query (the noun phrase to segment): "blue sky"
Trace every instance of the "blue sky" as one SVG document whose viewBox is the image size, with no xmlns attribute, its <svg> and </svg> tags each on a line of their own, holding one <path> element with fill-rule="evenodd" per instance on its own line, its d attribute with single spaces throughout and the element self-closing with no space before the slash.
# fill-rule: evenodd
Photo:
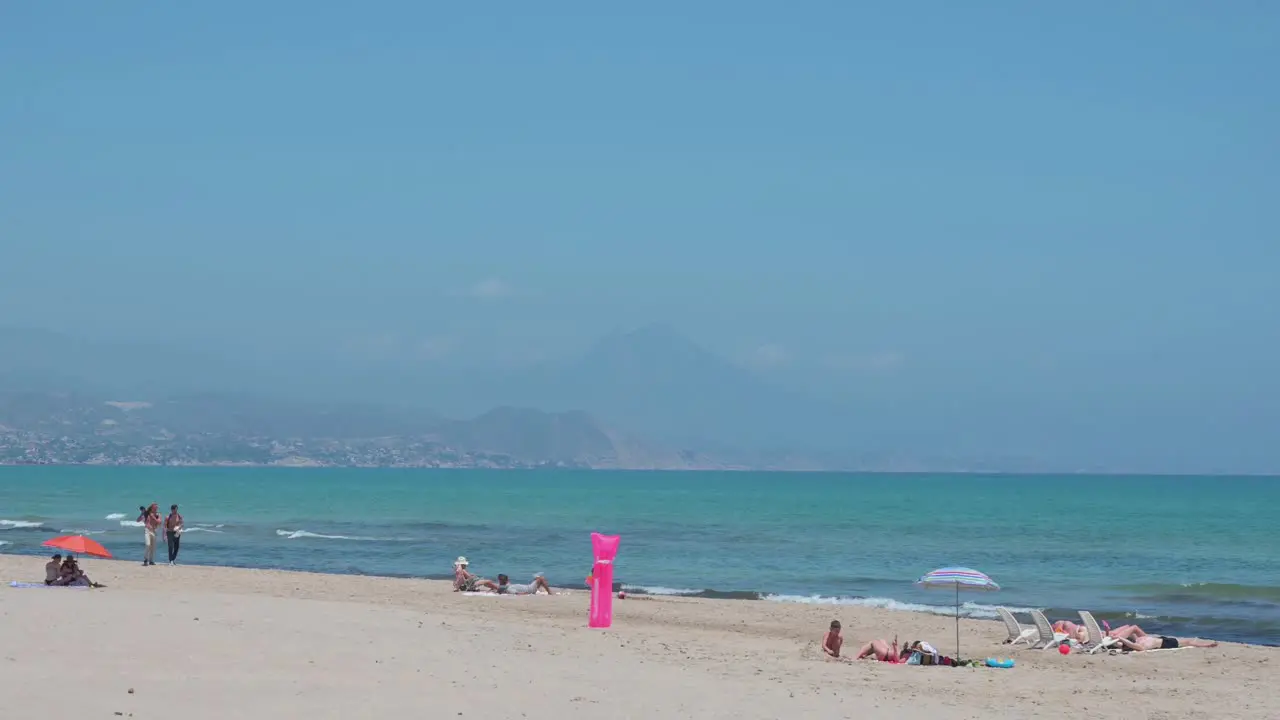
<svg viewBox="0 0 1280 720">
<path fill-rule="evenodd" d="M 1235 429 L 1255 426 L 1244 415 L 1280 418 L 1278 171 L 1280 5 L 1262 2 L 892 3 L 647 3 L 621 12 L 595 3 L 300 3 L 7 3 L 0 14 L 0 218 L 3 222 L 0 315 L 11 323 L 67 331 L 263 347 L 416 351 L 426 364 L 504 363 L 577 350 L 613 328 L 668 321 L 717 351 L 798 385 L 882 392 L 909 404 L 929 397 L 1028 398 L 1029 410 L 1052 415 L 1102 395 L 1118 410 L 1190 417 L 1219 405 Z"/>
</svg>

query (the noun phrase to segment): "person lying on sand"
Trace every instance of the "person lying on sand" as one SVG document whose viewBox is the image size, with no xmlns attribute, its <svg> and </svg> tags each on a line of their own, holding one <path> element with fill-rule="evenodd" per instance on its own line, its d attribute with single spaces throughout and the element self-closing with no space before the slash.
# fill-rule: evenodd
<svg viewBox="0 0 1280 720">
<path fill-rule="evenodd" d="M 903 662 L 899 648 L 896 634 L 891 644 L 882 639 L 873 640 L 865 644 L 859 651 L 855 657 L 859 660 L 870 658 L 883 662 L 894 663 Z"/>
<path fill-rule="evenodd" d="M 1105 632 L 1107 636 L 1113 638 L 1133 641 L 1137 638 L 1146 637 L 1148 634 L 1135 624 L 1129 624 Z"/>
<path fill-rule="evenodd" d="M 1121 646 L 1130 651 L 1141 651 L 1171 649 L 1183 647 L 1210 648 L 1217 647 L 1218 642 L 1189 638 L 1180 638 L 1168 636 L 1144 635 L 1131 639 L 1120 638 L 1119 642 Z"/>
<path fill-rule="evenodd" d="M 551 595 L 552 590 L 545 578 L 541 575 L 536 575 L 531 584 L 511 584 L 507 575 L 503 574 L 499 574 L 496 592 L 500 594 L 523 595 L 534 595 L 540 590 L 545 591 L 546 594 Z"/>
<path fill-rule="evenodd" d="M 840 653 L 843 643 L 843 639 L 841 634 L 842 628 L 841 624 L 839 620 L 833 620 L 831 623 L 827 632 L 823 637 L 821 647 L 824 653 L 830 657 L 836 659 L 840 659 Z"/>
<path fill-rule="evenodd" d="M 461 556 L 454 562 L 454 571 L 455 575 L 454 586 L 455 591 L 466 592 L 476 592 L 483 588 L 496 592 L 498 591 L 498 585 L 492 581 L 478 577 L 468 571 L 468 560 Z"/>
</svg>

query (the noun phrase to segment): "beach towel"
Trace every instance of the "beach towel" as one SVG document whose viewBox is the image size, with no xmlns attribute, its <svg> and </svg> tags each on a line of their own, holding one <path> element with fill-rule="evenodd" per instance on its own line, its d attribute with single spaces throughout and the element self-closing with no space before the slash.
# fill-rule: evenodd
<svg viewBox="0 0 1280 720">
<path fill-rule="evenodd" d="M 462 595 L 476 597 L 496 597 L 505 598 L 528 597 L 533 597 L 534 594 L 497 593 L 489 592 L 461 592 Z M 538 596 L 548 596 L 544 593 L 537 593 Z"/>
<path fill-rule="evenodd" d="M 32 588 L 79 588 L 83 589 L 89 586 L 73 586 L 47 585 L 43 583 L 39 583 L 12 581 L 9 585 L 10 587 L 23 589 Z"/>
</svg>

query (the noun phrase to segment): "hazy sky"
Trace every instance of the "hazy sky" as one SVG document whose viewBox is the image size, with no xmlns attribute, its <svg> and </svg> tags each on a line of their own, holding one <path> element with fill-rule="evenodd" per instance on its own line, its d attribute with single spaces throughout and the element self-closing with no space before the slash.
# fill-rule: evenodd
<svg viewBox="0 0 1280 720">
<path fill-rule="evenodd" d="M 1280 5 L 1266 2 L 901 2 L 870 10 L 858 3 L 649 2 L 619 12 L 596 3 L 277 2 L 5 3 L 0 18 L 0 314 L 9 323 L 81 333 L 192 339 L 235 346 L 332 348 L 335 352 L 416 354 L 425 363 L 502 363 L 577 350 L 612 328 L 667 321 L 721 353 L 802 384 L 886 388 L 903 402 L 952 394 L 974 400 L 1024 397 L 1050 415 L 1102 398 L 1140 415 L 1227 413 L 1234 432 L 1280 419 L 1280 238 L 1276 213 L 1280 196 Z"/>
</svg>

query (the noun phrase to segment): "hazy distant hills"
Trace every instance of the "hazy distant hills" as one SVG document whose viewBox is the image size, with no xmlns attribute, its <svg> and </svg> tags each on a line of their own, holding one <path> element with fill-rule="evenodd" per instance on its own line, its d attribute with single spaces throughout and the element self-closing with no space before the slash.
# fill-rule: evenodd
<svg viewBox="0 0 1280 720">
<path fill-rule="evenodd" d="M 290 384 L 295 400 L 273 391 L 286 369 L 239 362 L 208 352 L 166 346 L 86 341 L 40 330 L 0 329 L 0 391 L 86 394 L 95 398 L 151 401 L 145 417 L 162 427 L 193 431 L 293 437 L 365 437 L 433 432 L 470 447 L 501 448 L 523 457 L 602 457 L 613 449 L 641 466 L 689 464 L 691 458 L 713 456 L 731 464 L 813 463 L 791 457 L 795 451 L 838 446 L 839 432 L 830 430 L 837 413 L 824 405 L 773 386 L 663 325 L 607 336 L 582 356 L 526 367 L 492 377 L 479 373 L 451 378 L 446 390 L 425 366 L 414 376 L 397 366 L 395 404 L 388 403 L 387 373 L 374 362 L 363 368 L 309 361 L 311 391 L 300 393 Z M 433 411 L 441 393 L 470 395 L 468 405 L 500 408 L 469 420 L 444 420 Z M 9 413 L 23 412 L 10 397 Z"/>
<path fill-rule="evenodd" d="M 415 447 L 413 458 L 445 450 L 497 454 L 522 463 L 568 463 L 604 467 L 668 468 L 733 467 L 793 469 L 988 469 L 992 465 L 867 446 L 865 429 L 875 416 L 780 387 L 711 352 L 668 327 L 657 325 L 607 336 L 579 356 L 498 372 L 478 370 L 446 374 L 431 364 L 331 361 L 321 352 L 293 362 L 275 357 L 228 356 L 200 348 L 81 340 L 39 330 L 0 329 L 0 424 L 13 429 L 79 433 L 100 442 L 143 444 L 160 436 L 172 445 L 180 437 L 304 439 L 323 442 L 331 461 L 340 445 Z M 1036 469 L 1015 457 L 992 461 L 1002 469 Z M 434 409 L 442 405 L 472 408 L 462 417 L 443 417 Z M 122 407 L 107 402 L 144 403 Z"/>
</svg>

